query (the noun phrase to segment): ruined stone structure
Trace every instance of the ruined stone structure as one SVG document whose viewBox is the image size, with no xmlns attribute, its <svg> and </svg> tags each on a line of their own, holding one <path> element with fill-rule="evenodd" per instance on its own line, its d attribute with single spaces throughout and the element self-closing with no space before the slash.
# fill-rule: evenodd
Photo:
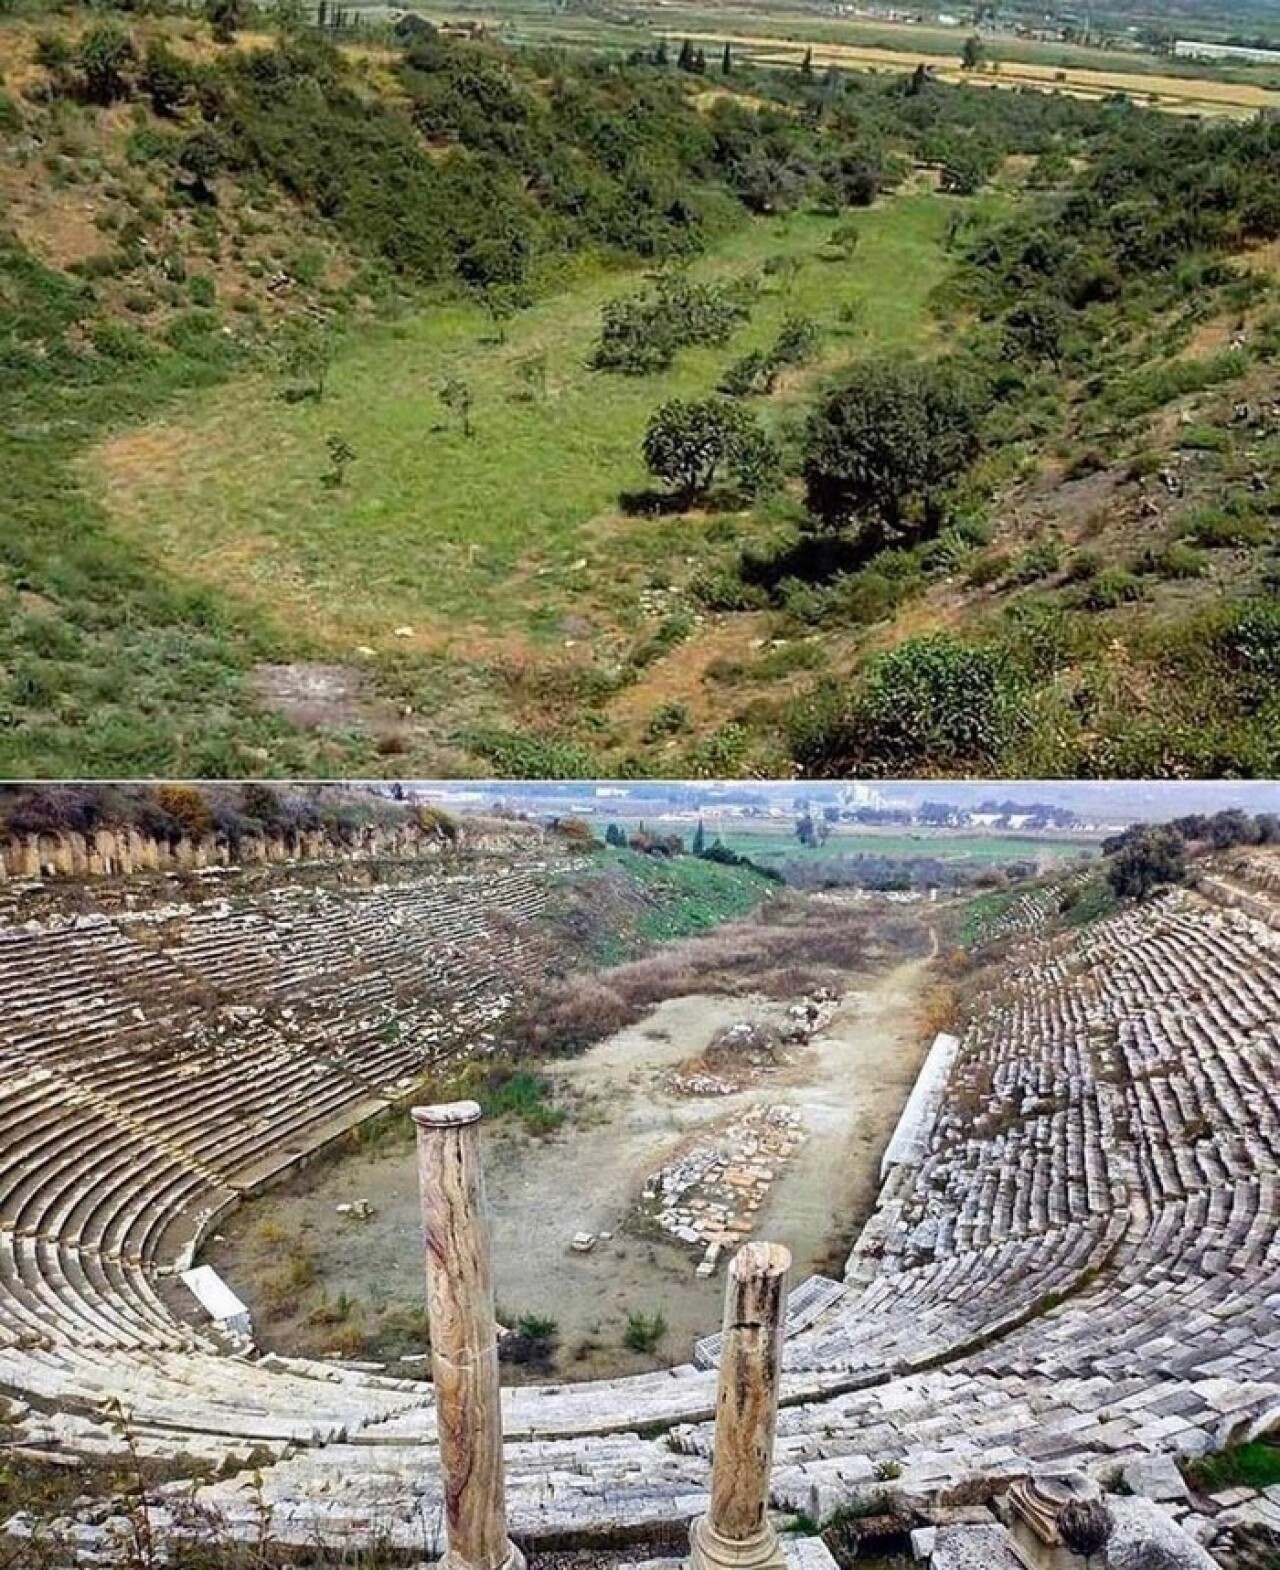
<svg viewBox="0 0 1280 1570">
<path fill-rule="evenodd" d="M 719 1374 L 710 1500 L 706 1513 L 696 1519 L 691 1530 L 691 1570 L 780 1570 L 785 1563 L 777 1535 L 767 1516 L 770 1471 L 775 1438 L 787 1277 L 792 1257 L 783 1246 L 762 1242 L 746 1243 L 732 1259 L 728 1275 Z"/>
<path fill-rule="evenodd" d="M 1062 937 L 1044 937 L 1028 914 L 1004 976 L 966 1025 L 932 1127 L 913 1160 L 893 1166 L 841 1287 L 785 1341 L 770 1504 L 816 1517 L 889 1486 L 920 1500 L 1054 1466 L 1147 1479 L 1161 1462 L 1274 1430 L 1280 1414 L 1280 932 L 1239 905 L 1180 890 Z M 284 890 L 254 906 L 228 900 L 167 915 L 27 924 L 14 913 L 0 935 L 0 1066 L 7 1115 L 0 1130 L 0 1383 L 22 1444 L 70 1454 L 120 1450 L 109 1402 L 120 1397 L 143 1455 L 191 1455 L 234 1466 L 256 1449 L 273 1532 L 284 1542 L 363 1540 L 371 1519 L 409 1553 L 444 1509 L 435 1393 L 422 1384 L 224 1345 L 175 1321 L 157 1289 L 192 1237 L 248 1184 L 370 1107 L 435 1055 L 482 1045 L 501 998 L 547 960 L 518 918 L 545 897 L 546 875 L 523 862 L 461 884 L 435 877 L 339 895 Z M 719 1370 L 683 1366 L 629 1379 L 506 1390 L 502 1402 L 508 1530 L 521 1543 L 564 1530 L 668 1529 L 708 1511 Z M 237 1533 L 259 1532 L 259 1502 L 231 1475 L 195 1490 Z M 1170 1501 L 1204 1540 L 1260 1502 L 1223 1496 L 1211 1517 Z M 1277 893 L 1255 869 L 1218 865 L 1218 881 L 1274 907 Z M 92 1547 L 108 1528 L 82 1521 L 73 1530 Z"/>
<path fill-rule="evenodd" d="M 447 1570 L 524 1570 L 524 1558 L 507 1537 L 497 1341 L 488 1222 L 477 1134 L 482 1109 L 473 1100 L 413 1109 L 417 1135 L 435 1410 L 449 1548 Z"/>
<path fill-rule="evenodd" d="M 183 872 L 236 866 L 279 865 L 302 862 L 362 861 L 445 857 L 453 846 L 439 831 L 409 821 L 399 824 L 373 823 L 343 835 L 320 829 L 245 836 L 233 847 L 224 837 L 213 835 L 159 839 L 131 827 L 103 827 L 89 834 L 71 831 L 13 836 L 0 840 L 0 883 L 43 878 L 74 877 L 119 877 L 148 872 Z M 535 842 L 539 832 L 533 825 L 516 822 L 487 822 L 482 832 L 470 824 L 465 837 L 491 851 L 522 851 Z"/>
</svg>

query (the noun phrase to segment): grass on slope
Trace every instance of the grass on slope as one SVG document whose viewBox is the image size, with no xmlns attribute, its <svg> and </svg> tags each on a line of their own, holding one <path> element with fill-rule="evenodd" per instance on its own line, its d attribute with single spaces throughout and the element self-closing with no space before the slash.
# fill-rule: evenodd
<svg viewBox="0 0 1280 1570">
<path fill-rule="evenodd" d="M 588 368 L 601 302 L 631 286 L 626 278 L 596 276 L 516 317 L 502 343 L 478 308 L 456 303 L 365 334 L 337 360 L 322 402 L 286 404 L 266 377 L 246 378 L 208 393 L 165 424 L 119 434 L 95 452 L 85 469 L 129 545 L 154 554 L 178 579 L 217 587 L 346 654 L 355 645 L 400 649 L 438 646 L 441 632 L 512 629 L 561 636 L 559 611 L 600 574 L 606 596 L 616 554 L 644 547 L 645 523 L 621 527 L 593 546 L 583 538 L 586 524 L 615 505 L 620 492 L 647 484 L 638 449 L 649 413 L 666 398 L 708 393 L 727 362 L 772 340 L 785 314 L 806 313 L 822 323 L 827 358 L 920 341 L 926 329 L 925 299 L 942 272 L 947 202 L 926 196 L 896 199 L 858 218 L 863 240 L 852 261 L 823 261 L 816 256 L 835 221 L 809 214 L 752 223 L 722 241 L 694 270 L 700 275 L 736 276 L 786 252 L 803 262 L 792 286 L 763 294 L 750 321 L 726 348 L 685 351 L 668 374 L 628 379 Z M 438 391 L 449 378 L 463 379 L 473 392 L 471 438 L 443 406 Z M 355 453 L 340 486 L 325 486 L 329 436 L 340 436 Z M 544 356 L 546 397 L 522 398 L 522 368 Z M 840 305 L 860 299 L 866 329 L 853 335 L 836 320 Z M 400 625 L 414 628 L 413 641 L 394 642 Z M 482 638 L 474 637 L 457 652 L 481 652 Z"/>
</svg>

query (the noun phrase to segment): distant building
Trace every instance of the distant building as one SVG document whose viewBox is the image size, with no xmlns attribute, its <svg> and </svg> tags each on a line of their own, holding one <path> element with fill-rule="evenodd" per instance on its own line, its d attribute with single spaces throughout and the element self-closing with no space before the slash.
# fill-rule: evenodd
<svg viewBox="0 0 1280 1570">
<path fill-rule="evenodd" d="M 1173 53 L 1175 57 L 1189 59 L 1222 60 L 1239 60 L 1251 63 L 1275 65 L 1280 64 L 1280 50 L 1193 40 L 1174 40 Z"/>
</svg>

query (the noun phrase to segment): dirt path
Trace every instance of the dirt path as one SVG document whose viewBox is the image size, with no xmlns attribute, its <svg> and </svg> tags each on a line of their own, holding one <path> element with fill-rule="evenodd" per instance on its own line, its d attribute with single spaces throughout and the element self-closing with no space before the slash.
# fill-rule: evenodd
<svg viewBox="0 0 1280 1570">
<path fill-rule="evenodd" d="M 808 1137 L 771 1189 L 758 1215 L 758 1235 L 784 1242 L 793 1250 L 796 1282 L 842 1255 L 876 1196 L 878 1162 L 928 1045 L 919 1010 L 928 981 L 928 958 L 895 965 L 846 994 L 825 1032 L 741 1092 L 695 1099 L 671 1093 L 664 1083 L 671 1068 L 703 1051 L 720 1028 L 745 1020 L 781 1024 L 787 1005 L 765 999 L 694 995 L 671 999 L 578 1059 L 546 1068 L 560 1099 L 578 1108 L 572 1121 L 551 1139 L 533 1140 L 513 1124 L 493 1125 L 484 1136 L 484 1161 L 492 1219 L 496 1297 L 507 1323 L 529 1313 L 554 1318 L 560 1330 L 559 1378 L 579 1379 L 687 1360 L 694 1338 L 718 1328 L 724 1275 L 699 1280 L 694 1273 L 701 1251 L 635 1235 L 624 1226 L 646 1178 L 691 1143 L 756 1103 L 785 1104 L 801 1111 Z M 422 1293 L 416 1176 L 408 1146 L 353 1156 L 298 1188 L 266 1198 L 216 1253 L 216 1263 L 254 1308 L 254 1275 L 263 1266 L 252 1228 L 264 1215 L 290 1235 L 302 1235 L 329 1296 L 416 1308 Z M 660 1313 L 669 1327 L 654 1359 L 630 1352 L 622 1344 L 629 1312 Z M 361 1200 L 375 1211 L 366 1222 L 338 1216 L 336 1207 Z M 591 1253 L 572 1253 L 569 1242 L 578 1231 L 600 1238 Z"/>
</svg>

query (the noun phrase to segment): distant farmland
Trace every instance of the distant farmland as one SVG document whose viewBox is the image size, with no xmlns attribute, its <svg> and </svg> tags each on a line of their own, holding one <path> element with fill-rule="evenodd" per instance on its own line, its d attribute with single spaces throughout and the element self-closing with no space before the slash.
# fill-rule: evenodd
<svg viewBox="0 0 1280 1570">
<path fill-rule="evenodd" d="M 802 857 L 812 859 L 855 856 L 861 854 L 893 858 L 926 857 L 950 861 L 975 860 L 990 863 L 1043 858 L 1070 860 L 1098 854 L 1098 838 L 1083 836 L 1028 835 L 950 831 L 932 833 L 843 826 L 835 827 L 824 846 L 802 847 L 792 829 L 773 824 L 754 826 L 737 823 L 721 830 L 710 820 L 704 821 L 708 842 L 718 837 L 732 850 L 759 858 Z M 678 833 L 689 843 L 694 829 L 687 821 L 652 822 L 649 826 L 665 833 Z"/>
</svg>

